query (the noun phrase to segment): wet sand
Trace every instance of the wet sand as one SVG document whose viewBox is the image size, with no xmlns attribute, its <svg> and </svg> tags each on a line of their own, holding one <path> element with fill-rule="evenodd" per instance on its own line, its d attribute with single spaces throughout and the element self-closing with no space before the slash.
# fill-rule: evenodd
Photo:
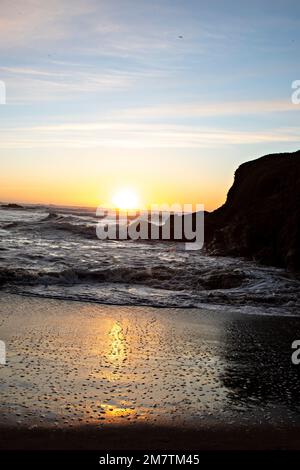
<svg viewBox="0 0 300 470">
<path fill-rule="evenodd" d="M 159 309 L 143 307 L 120 307 L 7 295 L 2 295 L 0 302 L 0 339 L 7 343 L 7 366 L 0 366 L 1 384 L 0 425 L 2 449 L 14 448 L 146 449 L 241 449 L 300 448 L 300 367 L 291 364 L 291 342 L 300 337 L 300 318 L 233 314 L 201 309 Z"/>
</svg>

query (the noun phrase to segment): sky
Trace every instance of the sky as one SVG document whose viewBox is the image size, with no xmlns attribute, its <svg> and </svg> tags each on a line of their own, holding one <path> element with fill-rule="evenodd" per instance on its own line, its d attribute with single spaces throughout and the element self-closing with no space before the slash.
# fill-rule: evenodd
<svg viewBox="0 0 300 470">
<path fill-rule="evenodd" d="M 236 168 L 242 163 L 270 153 L 300 149 L 300 106 L 292 103 L 292 82 L 300 79 L 300 1 L 255 1 L 147 0 L 0 0 L 0 79 L 6 86 L 6 104 L 0 104 L 0 201 L 76 205 L 109 205 L 115 194 L 128 187 L 136 192 L 142 204 L 203 203 L 207 210 L 213 210 L 224 202 Z"/>
</svg>

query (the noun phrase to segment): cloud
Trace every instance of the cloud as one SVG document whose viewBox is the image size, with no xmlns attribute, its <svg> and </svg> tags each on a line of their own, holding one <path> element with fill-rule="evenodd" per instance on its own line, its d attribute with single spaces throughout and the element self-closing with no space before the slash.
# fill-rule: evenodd
<svg viewBox="0 0 300 470">
<path fill-rule="evenodd" d="M 136 108 L 128 108 L 125 110 L 118 110 L 115 114 L 123 118 L 130 119 L 176 118 L 209 117 L 214 117 L 230 115 L 238 115 L 261 114 L 295 111 L 299 111 L 298 107 L 288 100 L 271 100 L 269 101 L 243 101 L 211 103 L 200 103 L 170 104 Z"/>
<path fill-rule="evenodd" d="M 33 46 L 35 48 L 41 47 L 41 43 L 55 41 L 59 41 L 68 37 L 73 33 L 73 28 L 72 21 L 82 15 L 92 13 L 94 9 L 94 2 L 89 1 L 85 2 L 81 0 L 72 0 L 72 4 L 67 0 L 51 0 L 51 2 L 47 2 L 43 0 L 15 0 L 12 2 L 9 0 L 1 0 L 0 37 L 0 47 L 10 48 L 17 47 Z"/>
<path fill-rule="evenodd" d="M 137 71 L 130 71 L 108 68 L 103 68 L 103 70 L 98 70 L 94 67 L 90 66 L 75 66 L 64 63 L 64 65 L 52 64 L 51 67 L 44 67 L 6 66 L 0 67 L 0 73 L 1 79 L 7 84 L 7 104 L 20 104 L 38 102 L 45 102 L 62 101 L 80 98 L 82 94 L 104 93 L 108 91 L 125 90 L 134 86 L 137 81 L 144 78 L 144 73 Z"/>
<path fill-rule="evenodd" d="M 58 125 L 51 125 L 7 128 L 1 132 L 0 148 L 75 148 L 139 148 L 143 149 L 148 148 L 221 148 L 225 146 L 279 142 L 300 142 L 300 128 L 281 128 L 268 131 L 235 131 L 226 129 L 191 126 L 173 125 L 107 122 L 90 122 L 88 123 L 66 123 Z"/>
<path fill-rule="evenodd" d="M 128 1 L 78 0 L 53 0 L 49 2 L 42 0 L 1 0 L 0 37 L 0 48 L 21 50 L 29 48 L 31 53 L 43 54 L 55 51 L 58 56 L 66 54 L 76 54 L 88 56 L 104 56 L 108 55 L 122 57 L 135 56 L 147 51 L 174 50 L 177 54 L 188 47 L 187 40 L 183 45 L 178 42 L 178 32 L 172 27 L 167 27 L 159 13 L 155 14 L 158 8 L 145 2 Z M 163 15 L 170 19 L 170 10 Z"/>
</svg>

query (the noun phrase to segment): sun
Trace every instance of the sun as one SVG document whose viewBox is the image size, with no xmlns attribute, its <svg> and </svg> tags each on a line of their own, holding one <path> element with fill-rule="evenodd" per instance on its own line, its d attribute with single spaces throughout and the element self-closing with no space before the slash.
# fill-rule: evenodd
<svg viewBox="0 0 300 470">
<path fill-rule="evenodd" d="M 132 210 L 137 209 L 140 207 L 140 203 L 139 198 L 137 193 L 134 189 L 130 188 L 124 188 L 117 191 L 112 198 L 112 201 L 115 207 L 122 210 Z"/>
</svg>

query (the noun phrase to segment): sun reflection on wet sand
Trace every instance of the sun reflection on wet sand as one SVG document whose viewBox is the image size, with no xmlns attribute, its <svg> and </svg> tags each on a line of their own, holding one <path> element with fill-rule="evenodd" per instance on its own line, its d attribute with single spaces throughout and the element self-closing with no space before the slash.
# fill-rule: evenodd
<svg viewBox="0 0 300 470">
<path fill-rule="evenodd" d="M 136 413 L 136 411 L 134 408 L 124 407 L 118 407 L 114 405 L 101 404 L 101 408 L 105 411 L 105 416 L 109 418 L 114 417 L 127 417 Z"/>
<path fill-rule="evenodd" d="M 8 357 L 9 365 L 5 370 L 3 401 L 0 411 L 16 422 L 62 426 L 74 426 L 81 423 L 90 424 L 135 423 L 139 422 L 176 424 L 201 419 L 209 414 L 217 415 L 227 402 L 227 391 L 219 379 L 224 367 L 219 346 L 221 324 L 219 320 L 216 324 L 210 319 L 208 325 L 199 321 L 199 312 L 161 309 L 98 306 L 91 304 L 75 304 L 47 301 L 47 310 L 41 308 L 41 301 L 34 299 L 22 299 L 22 304 L 16 303 L 6 322 L 6 338 L 10 345 L 10 351 L 16 351 L 17 355 Z"/>
<path fill-rule="evenodd" d="M 120 364 L 124 363 L 127 359 L 127 347 L 126 336 L 124 335 L 122 326 L 120 322 L 116 321 L 113 325 L 111 329 L 108 334 L 111 339 L 111 342 L 108 354 L 107 355 L 108 359 L 114 364 Z"/>
</svg>

